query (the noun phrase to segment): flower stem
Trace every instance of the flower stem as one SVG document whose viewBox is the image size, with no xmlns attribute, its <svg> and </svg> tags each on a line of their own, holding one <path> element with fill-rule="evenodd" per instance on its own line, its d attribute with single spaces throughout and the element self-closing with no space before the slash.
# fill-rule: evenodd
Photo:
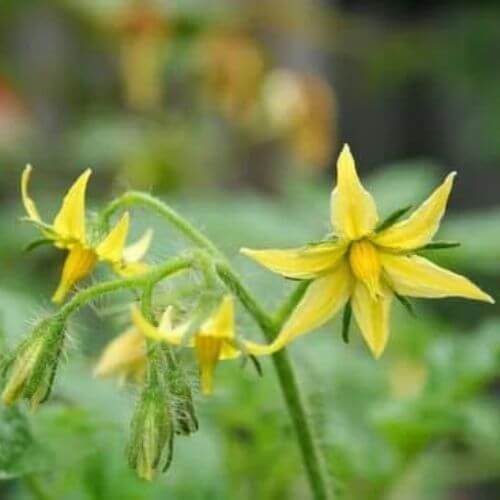
<svg viewBox="0 0 500 500">
<path fill-rule="evenodd" d="M 169 260 L 163 264 L 151 269 L 149 272 L 134 277 L 114 280 L 98 284 L 87 288 L 75 294 L 56 314 L 60 319 L 65 319 L 75 312 L 79 308 L 89 302 L 105 294 L 127 289 L 141 288 L 142 289 L 150 287 L 155 283 L 171 275 L 191 267 L 193 263 L 193 259 L 189 257 L 178 257 Z"/>
<path fill-rule="evenodd" d="M 270 317 L 245 286 L 226 258 L 210 240 L 170 207 L 150 195 L 138 192 L 128 192 L 108 205 L 101 215 L 101 222 L 106 225 L 109 218 L 116 210 L 136 205 L 142 205 L 154 211 L 174 226 L 191 242 L 210 253 L 217 261 L 217 272 L 226 285 L 232 290 L 247 310 L 254 317 L 268 342 L 273 340 L 307 289 L 307 283 L 301 283 L 281 308 L 275 318 Z M 308 414 L 306 402 L 302 394 L 290 359 L 286 351 L 282 350 L 272 356 L 273 362 L 287 407 L 295 429 L 311 488 L 316 500 L 334 499 L 324 455 L 318 444 L 314 429 Z"/>
</svg>

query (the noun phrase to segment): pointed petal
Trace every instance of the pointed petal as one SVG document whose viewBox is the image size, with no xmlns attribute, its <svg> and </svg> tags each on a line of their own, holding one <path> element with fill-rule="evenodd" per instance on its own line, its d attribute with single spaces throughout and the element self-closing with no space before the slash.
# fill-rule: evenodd
<svg viewBox="0 0 500 500">
<path fill-rule="evenodd" d="M 419 208 L 407 219 L 395 224 L 387 229 L 374 236 L 373 241 L 379 245 L 388 248 L 400 250 L 409 250 L 418 248 L 423 246 L 430 242 L 438 230 L 441 220 L 444 215 L 456 172 L 452 172 L 447 176 L 445 180 Z"/>
<path fill-rule="evenodd" d="M 335 267 L 345 253 L 347 248 L 345 244 L 323 243 L 323 244 L 287 250 L 252 250 L 245 248 L 241 249 L 241 253 L 253 259 L 262 265 L 274 272 L 290 278 L 299 279 L 309 279 L 316 278 Z"/>
<path fill-rule="evenodd" d="M 127 211 L 115 226 L 97 247 L 96 252 L 100 259 L 113 263 L 121 262 L 125 243 L 129 229 L 129 214 Z"/>
<path fill-rule="evenodd" d="M 332 194 L 331 205 L 331 214 L 333 226 L 339 234 L 349 240 L 356 240 L 372 232 L 376 226 L 378 219 L 377 209 L 374 201 L 371 195 L 363 186 L 360 181 L 356 171 L 355 162 L 352 156 L 348 145 L 345 145 L 338 159 L 337 166 L 337 185 Z"/>
<path fill-rule="evenodd" d="M 28 188 L 31 175 L 32 171 L 32 166 L 28 164 L 25 168 L 22 174 L 21 183 L 21 191 L 23 204 L 29 218 L 37 222 L 42 222 L 35 204 L 31 197 L 29 195 Z"/>
<path fill-rule="evenodd" d="M 352 299 L 352 309 L 358 325 L 364 338 L 375 358 L 379 358 L 385 349 L 389 336 L 389 330 L 390 310 L 393 296 L 392 292 L 386 287 L 382 288 L 381 293 L 377 298 L 373 298 L 366 286 L 361 282 L 357 282 L 354 291 Z"/>
<path fill-rule="evenodd" d="M 136 263 L 143 259 L 143 258 L 149 249 L 152 241 L 153 235 L 153 229 L 148 229 L 137 241 L 130 245 L 126 247 L 123 252 L 123 259 L 128 263 Z"/>
<path fill-rule="evenodd" d="M 64 264 L 61 279 L 58 287 L 52 299 L 54 303 L 58 304 L 63 302 L 67 294 L 75 284 L 91 273 L 97 261 L 97 257 L 94 251 L 86 248 L 80 245 L 76 245 L 69 251 Z"/>
<path fill-rule="evenodd" d="M 65 196 L 61 207 L 54 220 L 53 226 L 55 231 L 59 234 L 62 239 L 75 240 L 82 243 L 86 243 L 85 222 L 85 197 L 86 189 L 91 172 L 88 168 L 75 182 L 71 187 Z"/>
<path fill-rule="evenodd" d="M 160 320 L 159 325 L 158 327 L 160 331 L 169 331 L 173 329 L 172 317 L 174 311 L 173 306 L 168 306 L 165 310 Z"/>
<path fill-rule="evenodd" d="M 129 372 L 131 373 L 141 369 L 146 359 L 146 352 L 145 337 L 138 332 L 136 328 L 131 328 L 107 344 L 94 370 L 94 375 L 101 377 L 111 376 Z"/>
<path fill-rule="evenodd" d="M 295 309 L 277 337 L 272 344 L 266 346 L 248 341 L 244 343 L 249 353 L 257 355 L 264 355 L 276 352 L 291 342 L 297 337 L 307 333 L 321 326 L 334 316 L 347 302 L 352 290 L 352 278 L 347 264 L 344 260 L 335 271 L 322 278 L 315 280 L 309 287 L 306 293 Z"/>
<path fill-rule="evenodd" d="M 131 313 L 132 320 L 136 328 L 145 336 L 157 341 L 169 343 L 175 345 L 180 345 L 187 330 L 187 324 L 167 330 L 160 329 L 152 324 L 147 320 L 136 306 L 132 306 Z M 162 318 L 161 326 L 167 326 L 168 321 L 164 318 Z M 192 338 L 190 344 L 193 345 Z"/>
<path fill-rule="evenodd" d="M 210 336 L 214 337 L 230 339 L 234 337 L 235 320 L 234 319 L 234 303 L 231 295 L 226 295 L 223 299 L 219 307 L 213 316 L 210 317 L 202 326 L 200 330 L 200 335 Z"/>
<path fill-rule="evenodd" d="M 397 256 L 385 253 L 381 253 L 382 264 L 389 283 L 399 295 L 429 298 L 460 297 L 494 303 L 493 298 L 481 290 L 469 280 L 462 276 L 440 267 L 421 256 Z"/>
</svg>

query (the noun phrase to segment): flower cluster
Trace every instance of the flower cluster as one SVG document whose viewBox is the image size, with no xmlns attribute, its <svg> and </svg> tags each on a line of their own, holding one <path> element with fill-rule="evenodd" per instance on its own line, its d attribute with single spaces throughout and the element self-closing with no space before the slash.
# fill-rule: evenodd
<svg viewBox="0 0 500 500">
<path fill-rule="evenodd" d="M 332 232 L 323 239 L 296 249 L 241 250 L 245 254 L 275 273 L 302 282 L 282 309 L 288 313 L 278 320 L 264 311 L 214 244 L 164 203 L 144 193 L 129 192 L 108 205 L 93 219 L 86 215 L 85 194 L 91 171 L 87 169 L 69 189 L 52 224 L 44 222 L 27 191 L 32 168 L 26 166 L 21 183 L 22 198 L 28 220 L 40 230 L 43 241 L 67 252 L 60 282 L 52 300 L 60 307 L 53 316 L 39 322 L 32 333 L 2 365 L 6 381 L 2 396 L 4 404 L 13 404 L 23 397 L 35 407 L 45 401 L 50 394 L 66 336 L 66 324 L 70 315 L 80 307 L 104 294 L 127 289 L 138 292 L 142 300 L 131 302 L 130 327 L 107 345 L 95 369 L 96 376 L 111 376 L 143 386 L 133 416 L 128 461 L 141 477 L 149 479 L 170 464 L 174 435 L 190 435 L 198 429 L 192 382 L 181 351 L 185 348 L 192 351 L 199 368 L 201 392 L 205 395 L 213 393 L 215 372 L 219 361 L 249 357 L 260 370 L 256 357 L 276 353 L 300 336 L 318 329 L 344 307 L 343 335 L 346 339 L 352 313 L 363 337 L 376 359 L 385 351 L 389 337 L 390 310 L 394 297 L 408 306 L 408 297 L 440 298 L 454 296 L 494 303 L 493 299 L 466 278 L 436 265 L 420 255 L 424 249 L 449 247 L 455 244 L 434 240 L 447 204 L 456 173 L 451 173 L 423 204 L 403 219 L 407 209 L 398 211 L 381 222 L 373 198 L 360 182 L 350 150 L 346 145 L 340 154 L 337 166 L 337 183 L 331 198 Z M 128 211 L 124 213 L 112 229 L 108 228 L 110 216 L 118 210 L 140 204 L 152 210 L 172 224 L 198 247 L 185 255 L 173 257 L 155 266 L 142 262 L 153 238 L 150 230 L 135 244 L 126 246 L 130 220 Z M 159 283 L 180 272 L 199 273 L 196 307 L 178 308 L 169 303 L 161 316 L 155 304 L 158 296 L 154 289 Z M 267 343 L 257 343 L 238 336 L 235 313 L 236 297 L 253 317 L 266 337 Z M 108 263 L 115 274 L 115 279 L 90 286 L 73 294 L 75 285 L 89 276 L 98 262 Z M 300 398 L 296 398 L 294 411 L 300 411 Z M 308 423 L 304 413 L 297 421 Z"/>
</svg>

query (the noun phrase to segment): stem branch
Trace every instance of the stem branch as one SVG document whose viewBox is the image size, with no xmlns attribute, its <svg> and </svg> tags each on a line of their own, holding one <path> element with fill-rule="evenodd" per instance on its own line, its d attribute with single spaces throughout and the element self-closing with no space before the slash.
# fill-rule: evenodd
<svg viewBox="0 0 500 500">
<path fill-rule="evenodd" d="M 301 283 L 279 310 L 275 318 L 268 315 L 244 284 L 225 257 L 209 239 L 170 207 L 150 195 L 138 192 L 128 192 L 108 205 L 101 215 L 101 223 L 106 224 L 113 213 L 122 208 L 141 205 L 151 209 L 174 226 L 191 242 L 210 253 L 217 261 L 216 270 L 222 280 L 235 294 L 259 325 L 267 341 L 272 341 L 306 291 L 308 283 Z M 310 485 L 316 500 L 334 499 L 324 455 L 318 444 L 313 427 L 308 414 L 306 402 L 301 393 L 299 385 L 289 357 L 286 351 L 282 350 L 272 356 L 273 362 L 285 401 L 296 432 Z"/>
</svg>

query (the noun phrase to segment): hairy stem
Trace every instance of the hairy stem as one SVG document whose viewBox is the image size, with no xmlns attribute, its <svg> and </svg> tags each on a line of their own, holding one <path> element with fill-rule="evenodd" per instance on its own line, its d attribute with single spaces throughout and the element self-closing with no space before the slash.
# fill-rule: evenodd
<svg viewBox="0 0 500 500">
<path fill-rule="evenodd" d="M 149 287 L 167 277 L 176 273 L 187 269 L 191 267 L 194 260 L 190 257 L 179 257 L 171 259 L 163 264 L 153 268 L 148 272 L 139 276 L 114 280 L 98 284 L 87 288 L 77 293 L 57 312 L 56 316 L 62 319 L 66 319 L 78 309 L 82 306 L 103 295 L 121 290 L 134 289 Z"/>
<path fill-rule="evenodd" d="M 307 289 L 307 283 L 301 283 L 295 292 L 287 299 L 274 318 L 266 312 L 243 283 L 225 257 L 209 239 L 171 208 L 152 196 L 138 192 L 128 192 L 107 206 L 101 214 L 101 223 L 106 224 L 113 213 L 122 208 L 140 205 L 151 209 L 174 226 L 191 242 L 210 253 L 217 261 L 217 271 L 220 277 L 235 294 L 259 325 L 267 341 L 272 341 Z M 297 378 L 286 350 L 283 350 L 273 355 L 273 362 L 287 407 L 295 429 L 311 488 L 316 500 L 334 499 L 324 455 L 318 444 L 314 429 L 308 414 L 306 402 L 301 393 Z"/>
</svg>

